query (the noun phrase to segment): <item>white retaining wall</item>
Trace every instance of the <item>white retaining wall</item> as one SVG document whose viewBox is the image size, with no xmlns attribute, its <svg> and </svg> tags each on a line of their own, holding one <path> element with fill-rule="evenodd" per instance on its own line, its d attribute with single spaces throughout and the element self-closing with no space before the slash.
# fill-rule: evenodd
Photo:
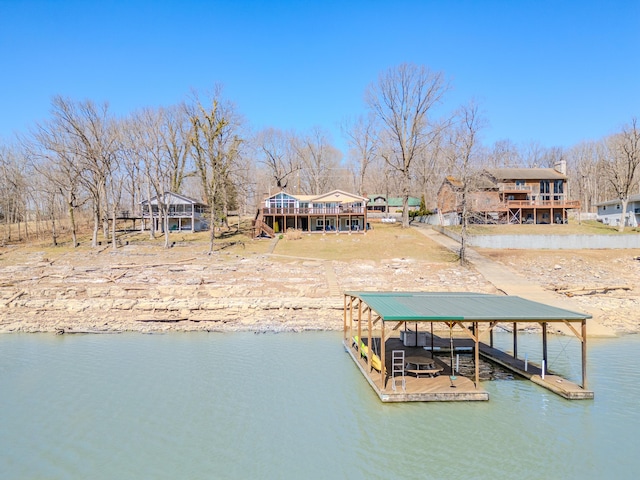
<svg viewBox="0 0 640 480">
<path fill-rule="evenodd" d="M 473 247 L 495 249 L 548 249 L 552 250 L 569 249 L 640 249 L 640 234 L 633 233 L 620 235 L 470 235 L 467 241 L 469 245 Z M 455 240 L 460 242 L 460 235 L 434 225 L 435 229 Z"/>
</svg>

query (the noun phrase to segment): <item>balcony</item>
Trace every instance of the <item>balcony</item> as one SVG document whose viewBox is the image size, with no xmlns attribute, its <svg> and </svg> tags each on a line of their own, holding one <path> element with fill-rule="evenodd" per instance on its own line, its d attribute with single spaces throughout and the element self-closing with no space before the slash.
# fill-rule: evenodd
<svg viewBox="0 0 640 480">
<path fill-rule="evenodd" d="M 168 217 L 173 218 L 191 218 L 192 216 L 197 219 L 202 218 L 207 214 L 202 208 L 198 208 L 192 213 L 191 209 L 175 208 L 170 207 L 168 213 Z M 142 218 L 150 218 L 149 212 L 148 208 L 142 208 Z M 159 217 L 160 215 L 159 209 L 154 207 L 152 210 L 153 217 Z"/>
<path fill-rule="evenodd" d="M 574 200 L 566 200 L 561 197 L 559 199 L 541 200 L 542 199 L 528 200 L 509 200 L 504 203 L 510 208 L 565 208 L 574 209 L 580 208 L 580 201 Z"/>
<path fill-rule="evenodd" d="M 526 192 L 532 192 L 532 185 L 527 185 L 512 183 L 503 183 L 505 184 L 500 184 L 499 189 L 500 192 L 504 193 L 515 192 L 513 193 Z"/>
<path fill-rule="evenodd" d="M 262 208 L 262 215 L 341 215 L 364 214 L 364 207 L 333 207 L 329 208 L 309 207 L 302 208 L 296 207 L 266 207 Z"/>
</svg>

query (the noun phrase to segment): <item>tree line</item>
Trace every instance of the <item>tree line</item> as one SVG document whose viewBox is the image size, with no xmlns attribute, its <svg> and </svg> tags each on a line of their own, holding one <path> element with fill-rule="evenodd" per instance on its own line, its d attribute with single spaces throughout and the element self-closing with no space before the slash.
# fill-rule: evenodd
<svg viewBox="0 0 640 480">
<path fill-rule="evenodd" d="M 208 93 L 192 92 L 179 104 L 138 110 L 122 117 L 112 114 L 108 104 L 57 96 L 52 99 L 48 118 L 35 124 L 10 143 L 0 144 L 0 201 L 1 243 L 48 235 L 56 245 L 62 223 L 69 232 L 75 246 L 81 221 L 91 226 L 93 247 L 103 238 L 116 246 L 116 219 L 124 213 L 138 214 L 140 202 L 156 197 L 163 222 L 164 245 L 169 246 L 168 207 L 163 202 L 165 192 L 183 193 L 209 205 L 210 249 L 216 237 L 216 228 L 225 222 L 231 211 L 252 215 L 264 196 L 283 190 L 294 193 L 319 194 L 337 188 L 365 195 L 374 193 L 403 197 L 403 226 L 408 226 L 408 196 L 422 197 L 428 207 L 435 208 L 437 191 L 446 175 L 455 176 L 468 191 L 474 189 L 473 180 L 483 167 L 552 167 L 561 161 L 566 162 L 571 199 L 580 200 L 584 212 L 592 212 L 596 203 L 618 197 L 623 204 L 639 189 L 640 131 L 634 118 L 615 134 L 568 148 L 546 148 L 535 142 L 522 146 L 505 139 L 488 146 L 482 143 L 482 132 L 487 123 L 479 104 L 472 102 L 452 109 L 446 98 L 452 86 L 444 74 L 420 65 L 403 64 L 384 71 L 364 92 L 364 113 L 340 125 L 349 150 L 345 154 L 337 149 L 329 133 L 319 126 L 303 132 L 269 127 L 255 132 L 218 85 Z"/>
</svg>

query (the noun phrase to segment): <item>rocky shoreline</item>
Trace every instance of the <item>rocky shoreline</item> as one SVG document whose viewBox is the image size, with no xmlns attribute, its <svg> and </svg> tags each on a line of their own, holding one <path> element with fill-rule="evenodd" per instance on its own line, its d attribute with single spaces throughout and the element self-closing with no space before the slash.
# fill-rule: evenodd
<svg viewBox="0 0 640 480">
<path fill-rule="evenodd" d="M 132 331 L 140 332 L 193 331 L 273 331 L 342 330 L 343 291 L 353 290 L 472 291 L 497 294 L 496 289 L 472 268 L 462 268 L 456 263 L 430 263 L 422 260 L 398 258 L 376 261 L 324 261 L 263 255 L 206 254 L 188 249 L 172 249 L 170 254 L 159 250 L 152 254 L 134 246 L 126 246 L 115 252 L 72 251 L 50 261 L 42 251 L 4 258 L 0 266 L 0 333 L 20 332 L 99 333 Z M 623 265 L 628 279 L 640 278 L 640 262 L 622 264 L 607 260 L 595 266 L 585 267 L 585 261 L 556 259 L 551 267 L 537 255 L 528 260 L 519 252 L 512 258 L 506 255 L 495 260 L 507 265 L 517 260 L 519 270 L 533 280 L 550 288 L 561 283 L 579 285 L 599 280 L 598 285 L 622 281 L 616 273 Z M 640 333 L 640 303 L 636 292 L 632 290 L 576 296 L 576 302 L 586 311 L 598 311 L 598 320 L 608 324 L 618 333 Z M 540 268 L 541 261 L 548 267 Z"/>
</svg>

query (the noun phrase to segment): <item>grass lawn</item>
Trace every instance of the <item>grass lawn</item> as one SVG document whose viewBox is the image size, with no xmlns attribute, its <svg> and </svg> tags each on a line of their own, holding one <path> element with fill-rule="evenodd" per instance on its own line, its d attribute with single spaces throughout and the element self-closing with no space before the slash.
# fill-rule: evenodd
<svg viewBox="0 0 640 480">
<path fill-rule="evenodd" d="M 434 243 L 414 228 L 403 229 L 400 224 L 393 224 L 373 223 L 374 228 L 365 234 L 305 233 L 299 239 L 291 240 L 285 234 L 278 243 L 273 253 L 280 255 L 327 260 L 349 261 L 354 260 L 372 260 L 377 261 L 399 257 L 419 259 L 437 262 L 453 262 L 457 260 L 457 256 L 443 247 Z"/>
</svg>

